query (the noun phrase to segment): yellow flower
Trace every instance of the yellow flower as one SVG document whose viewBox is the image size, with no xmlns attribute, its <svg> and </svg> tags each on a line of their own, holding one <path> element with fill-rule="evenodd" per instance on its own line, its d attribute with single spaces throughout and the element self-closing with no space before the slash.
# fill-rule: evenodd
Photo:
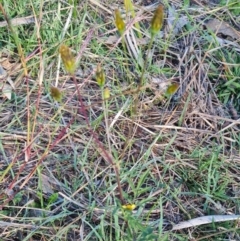
<svg viewBox="0 0 240 241">
<path fill-rule="evenodd" d="M 105 75 L 103 70 L 102 69 L 100 63 L 97 67 L 96 76 L 96 80 L 98 84 L 101 88 L 104 86 L 105 82 Z"/>
<path fill-rule="evenodd" d="M 153 37 L 159 32 L 163 25 L 164 19 L 164 10 L 163 5 L 159 5 L 155 12 L 151 22 L 151 26 L 150 29 L 152 37 Z"/>
<path fill-rule="evenodd" d="M 119 10 L 117 9 L 115 9 L 115 23 L 118 30 L 120 34 L 121 36 L 125 30 L 125 24 Z"/>
<path fill-rule="evenodd" d="M 62 61 L 66 71 L 70 74 L 74 74 L 74 73 L 76 69 L 76 62 L 75 58 L 72 53 L 68 46 L 64 45 L 61 45 L 59 49 L 59 52 L 61 56 Z"/>
<path fill-rule="evenodd" d="M 134 204 L 125 204 L 127 205 L 122 205 L 122 208 L 126 210 L 131 211 L 135 209 L 136 207 L 136 205 Z"/>
<path fill-rule="evenodd" d="M 52 98 L 56 101 L 60 102 L 62 98 L 62 94 L 60 90 L 58 88 L 51 86 L 50 90 Z"/>
</svg>

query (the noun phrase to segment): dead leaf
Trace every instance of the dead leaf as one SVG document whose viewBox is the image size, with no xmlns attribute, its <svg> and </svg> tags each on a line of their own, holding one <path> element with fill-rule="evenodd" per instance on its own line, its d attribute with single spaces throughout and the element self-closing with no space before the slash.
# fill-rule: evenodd
<svg viewBox="0 0 240 241">
<path fill-rule="evenodd" d="M 110 35 L 104 42 L 105 44 L 110 45 L 112 46 L 116 44 L 119 38 L 120 37 L 118 37 L 115 35 Z"/>
<path fill-rule="evenodd" d="M 0 79 L 4 79 L 3 78 L 7 79 L 7 82 L 11 85 L 14 90 L 16 86 L 15 81 L 13 82 L 10 76 L 13 76 L 15 80 L 16 77 L 16 76 L 20 70 L 22 68 L 21 63 L 16 62 L 7 51 L 4 51 L 0 52 Z"/>
<path fill-rule="evenodd" d="M 0 87 L 2 91 L 2 96 L 7 98 L 9 100 L 11 99 L 12 93 L 12 87 L 8 84 L 5 83 L 5 84 L 0 83 Z"/>
<path fill-rule="evenodd" d="M 11 19 L 11 22 L 12 26 L 22 25 L 32 23 L 36 22 L 35 21 L 35 20 L 34 16 L 30 16 L 26 17 L 22 17 L 20 18 Z M 6 21 L 2 21 L 1 23 L 0 21 L 0 27 L 4 27 L 8 25 Z"/>
<path fill-rule="evenodd" d="M 0 80 L 2 80 L 7 77 L 7 73 L 0 64 Z"/>
<path fill-rule="evenodd" d="M 169 28 L 169 32 L 173 35 L 173 37 L 179 33 L 182 29 L 188 22 L 188 20 L 187 16 L 178 16 L 180 15 L 176 12 L 175 8 L 170 6 L 168 11 L 168 15 L 167 22 Z"/>
<path fill-rule="evenodd" d="M 1 55 L 1 66 L 7 71 L 11 70 L 13 66 L 13 62 L 12 64 L 9 60 L 9 58 L 3 57 Z"/>
<path fill-rule="evenodd" d="M 180 223 L 173 226 L 172 230 L 178 230 L 191 227 L 194 227 L 205 224 L 212 223 L 228 221 L 236 220 L 240 218 L 240 215 L 208 215 L 210 216 L 205 216 L 196 218 L 183 222 Z"/>
<path fill-rule="evenodd" d="M 9 100 L 11 99 L 12 91 L 12 87 L 11 85 L 13 85 L 14 87 L 14 85 L 10 77 L 7 76 L 7 72 L 3 69 L 1 65 L 0 66 L 0 89 L 2 93 L 2 96 L 7 98 Z M 8 82 L 11 84 L 10 86 L 7 82 L 6 84 L 6 80 Z"/>
<path fill-rule="evenodd" d="M 217 34 L 219 33 L 230 37 L 236 40 L 240 38 L 240 32 L 239 32 L 228 24 L 226 22 L 218 20 L 219 19 L 212 19 L 205 23 L 205 26 L 212 31 Z"/>
<path fill-rule="evenodd" d="M 48 194 L 53 194 L 54 192 L 52 188 L 51 182 L 49 177 L 43 174 L 41 174 L 42 188 L 43 193 Z"/>
<path fill-rule="evenodd" d="M 105 41 L 104 39 L 104 44 L 108 45 L 113 46 L 116 44 L 119 39 L 120 38 L 116 35 L 110 35 Z M 149 44 L 150 40 L 148 37 L 144 37 L 140 39 L 138 38 L 137 37 L 136 41 L 139 46 L 141 45 L 145 45 Z"/>
<path fill-rule="evenodd" d="M 165 92 L 167 89 L 170 83 L 163 78 L 151 77 L 151 82 L 158 85 L 158 89 L 162 91 L 163 92 Z"/>
</svg>

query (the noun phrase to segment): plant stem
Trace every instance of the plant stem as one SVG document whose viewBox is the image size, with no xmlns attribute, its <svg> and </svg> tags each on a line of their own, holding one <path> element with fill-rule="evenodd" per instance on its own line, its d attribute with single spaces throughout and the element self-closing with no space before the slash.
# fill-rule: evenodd
<svg viewBox="0 0 240 241">
<path fill-rule="evenodd" d="M 114 169 L 116 176 L 117 184 L 119 192 L 120 198 L 121 203 L 124 204 L 123 192 L 122 189 L 120 179 L 119 169 L 115 162 L 113 160 L 110 154 L 106 150 L 103 145 L 99 140 L 97 134 L 92 128 L 90 124 L 90 122 L 86 112 L 86 109 L 83 101 L 77 84 L 76 77 L 75 75 L 70 76 L 72 77 L 76 87 L 82 113 L 85 119 L 87 125 L 92 136 L 99 148 L 102 152 L 106 158 L 110 165 L 111 164 Z"/>
<path fill-rule="evenodd" d="M 108 144 L 109 151 L 111 154 L 111 150 L 110 137 L 108 121 L 108 100 L 104 100 L 104 90 L 105 89 L 101 88 L 103 103 L 104 116 L 105 120 L 106 129 Z"/>
<path fill-rule="evenodd" d="M 146 57 L 144 63 L 141 76 L 140 78 L 138 90 L 139 89 L 144 85 L 144 75 L 146 71 L 147 67 L 148 60 L 148 56 L 152 47 L 154 38 L 152 37 L 154 36 L 151 36 L 150 43 L 149 43 Z"/>
</svg>

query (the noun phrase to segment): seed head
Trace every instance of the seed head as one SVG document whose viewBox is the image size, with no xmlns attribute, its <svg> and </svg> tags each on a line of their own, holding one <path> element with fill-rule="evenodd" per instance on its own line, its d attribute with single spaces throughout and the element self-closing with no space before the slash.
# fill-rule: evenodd
<svg viewBox="0 0 240 241">
<path fill-rule="evenodd" d="M 155 12 L 151 22 L 151 26 L 150 29 L 152 37 L 153 37 L 159 32 L 163 25 L 164 19 L 164 10 L 163 5 L 159 5 Z"/>
<path fill-rule="evenodd" d="M 75 58 L 72 53 L 69 47 L 65 45 L 61 45 L 59 49 L 59 52 L 64 66 L 66 71 L 70 74 L 74 74 L 74 73 L 76 69 L 76 62 Z"/>
<path fill-rule="evenodd" d="M 106 99 L 110 98 L 110 92 L 109 88 L 106 87 L 104 90 L 103 95 L 104 100 L 108 100 Z"/>
<path fill-rule="evenodd" d="M 177 83 L 171 83 L 173 84 L 169 85 L 166 91 L 166 94 L 167 96 L 171 96 L 175 94 L 179 86 L 179 84 Z"/>
<path fill-rule="evenodd" d="M 50 90 L 52 98 L 56 101 L 60 102 L 62 98 L 62 94 L 60 90 L 56 87 L 51 86 Z"/>
<path fill-rule="evenodd" d="M 105 74 L 101 67 L 100 63 L 97 67 L 96 76 L 96 80 L 98 84 L 101 88 L 104 86 L 105 82 Z"/>
<path fill-rule="evenodd" d="M 118 30 L 120 34 L 121 36 L 125 30 L 125 24 L 121 15 L 120 11 L 117 9 L 115 9 L 115 23 Z"/>
</svg>

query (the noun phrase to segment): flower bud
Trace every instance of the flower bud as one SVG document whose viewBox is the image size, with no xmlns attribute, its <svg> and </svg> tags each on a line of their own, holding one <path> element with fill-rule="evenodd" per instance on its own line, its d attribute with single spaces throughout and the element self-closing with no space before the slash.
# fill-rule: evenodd
<svg viewBox="0 0 240 241">
<path fill-rule="evenodd" d="M 151 26 L 150 29 L 152 37 L 153 37 L 159 32 L 163 25 L 164 19 L 164 10 L 163 5 L 159 5 L 155 12 L 151 22 Z"/>
<path fill-rule="evenodd" d="M 66 71 L 70 74 L 74 74 L 74 73 L 76 69 L 76 62 L 75 58 L 72 53 L 68 46 L 64 45 L 61 45 L 59 49 L 59 52 L 61 56 L 62 61 Z"/>
<path fill-rule="evenodd" d="M 104 90 L 103 95 L 104 100 L 106 100 L 110 98 L 110 92 L 109 88 L 106 87 Z"/>
<path fill-rule="evenodd" d="M 97 67 L 96 76 L 96 80 L 98 84 L 101 88 L 104 86 L 105 82 L 105 74 L 101 67 L 100 63 Z"/>
<path fill-rule="evenodd" d="M 119 10 L 117 9 L 115 9 L 115 23 L 118 30 L 121 36 L 124 32 L 125 30 L 125 24 Z"/>
<path fill-rule="evenodd" d="M 60 102 L 62 98 L 62 94 L 60 90 L 56 87 L 51 86 L 50 90 L 52 98 L 56 101 Z"/>
<path fill-rule="evenodd" d="M 178 83 L 171 83 L 173 84 L 169 85 L 166 91 L 166 95 L 169 96 L 170 96 L 176 93 L 177 89 L 178 89 L 179 85 Z"/>
</svg>

